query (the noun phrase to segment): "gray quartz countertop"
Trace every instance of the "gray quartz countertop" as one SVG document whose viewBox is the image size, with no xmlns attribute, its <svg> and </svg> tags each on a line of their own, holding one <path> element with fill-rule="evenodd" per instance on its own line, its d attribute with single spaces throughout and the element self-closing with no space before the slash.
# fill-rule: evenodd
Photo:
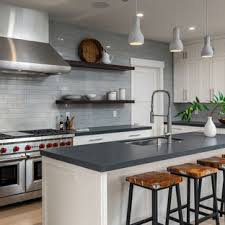
<svg viewBox="0 0 225 225">
<path fill-rule="evenodd" d="M 104 172 L 153 162 L 178 157 L 214 150 L 218 149 L 225 148 L 225 134 L 219 134 L 213 138 L 204 137 L 203 133 L 194 132 L 190 133 L 185 133 L 172 136 L 183 140 L 179 142 L 175 140 L 172 144 L 152 145 L 140 146 L 123 143 L 114 142 L 98 144 L 79 146 L 69 147 L 52 150 L 46 150 L 41 152 L 41 155 L 47 157 L 72 164 L 90 169 L 96 171 L 100 172 Z"/>
</svg>

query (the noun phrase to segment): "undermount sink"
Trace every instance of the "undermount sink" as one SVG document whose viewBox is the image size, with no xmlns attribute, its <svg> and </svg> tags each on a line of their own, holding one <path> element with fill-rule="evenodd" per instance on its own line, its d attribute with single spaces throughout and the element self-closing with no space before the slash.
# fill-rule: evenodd
<svg viewBox="0 0 225 225">
<path fill-rule="evenodd" d="M 164 144 L 168 143 L 168 140 L 165 138 L 149 138 L 149 139 L 128 141 L 124 142 L 127 144 L 136 145 L 142 146 L 153 145 L 157 145 Z M 182 139 L 176 138 L 172 138 L 172 143 L 180 143 L 184 140 Z"/>
</svg>

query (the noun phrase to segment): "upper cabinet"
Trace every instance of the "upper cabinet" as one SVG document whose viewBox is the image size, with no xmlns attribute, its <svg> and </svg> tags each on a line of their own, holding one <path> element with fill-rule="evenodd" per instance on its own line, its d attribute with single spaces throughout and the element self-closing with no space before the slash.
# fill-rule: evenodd
<svg viewBox="0 0 225 225">
<path fill-rule="evenodd" d="M 214 95 L 220 91 L 225 94 L 225 39 L 213 41 L 213 45 L 216 50 L 214 58 L 201 58 L 202 43 L 194 44 L 186 46 L 184 52 L 178 54 L 174 54 L 174 103 L 184 103 L 193 101 L 197 95 L 201 101 L 206 103 L 211 101 Z"/>
</svg>

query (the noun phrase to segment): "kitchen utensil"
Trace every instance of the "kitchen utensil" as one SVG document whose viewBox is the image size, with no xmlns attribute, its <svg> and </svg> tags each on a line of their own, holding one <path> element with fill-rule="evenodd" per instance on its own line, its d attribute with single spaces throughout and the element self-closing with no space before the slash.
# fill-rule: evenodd
<svg viewBox="0 0 225 225">
<path fill-rule="evenodd" d="M 119 100 L 125 100 L 126 98 L 126 89 L 124 88 L 120 88 L 119 91 Z"/>
<path fill-rule="evenodd" d="M 112 56 L 107 52 L 104 50 L 102 52 L 102 63 L 107 64 L 111 64 L 112 60 L 113 60 L 113 56 Z"/>
<path fill-rule="evenodd" d="M 98 40 L 94 39 L 84 39 L 80 44 L 78 49 L 78 53 L 81 60 L 88 63 L 98 63 L 100 62 L 102 58 L 102 54 L 103 48 L 101 44 Z"/>
<path fill-rule="evenodd" d="M 111 91 L 113 92 L 108 92 L 107 97 L 108 95 L 108 100 L 113 101 L 117 100 L 117 92 L 115 91 Z"/>
</svg>

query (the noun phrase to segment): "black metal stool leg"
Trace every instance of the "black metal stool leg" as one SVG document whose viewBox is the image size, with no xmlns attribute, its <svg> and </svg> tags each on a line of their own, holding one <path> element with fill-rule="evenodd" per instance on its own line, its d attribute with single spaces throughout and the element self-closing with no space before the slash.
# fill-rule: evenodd
<svg viewBox="0 0 225 225">
<path fill-rule="evenodd" d="M 190 188 L 191 188 L 190 178 L 187 178 L 187 223 L 190 224 L 190 199 L 191 196 L 190 193 L 191 195 L 190 190 L 191 192 Z"/>
<path fill-rule="evenodd" d="M 169 187 L 168 199 L 167 208 L 166 221 L 165 225 L 169 225 L 169 221 L 170 213 L 171 206 L 172 192 L 173 187 Z"/>
<path fill-rule="evenodd" d="M 225 207 L 224 208 L 225 204 L 225 170 L 223 170 L 223 179 L 222 194 L 221 200 L 220 213 L 221 218 L 223 215 L 223 211 Z"/>
<path fill-rule="evenodd" d="M 128 205 L 127 214 L 126 225 L 130 225 L 131 213 L 132 206 L 133 192 L 133 184 L 130 184 L 129 190 Z"/>
<path fill-rule="evenodd" d="M 194 194 L 195 210 L 195 223 L 193 224 L 198 225 L 199 223 L 199 200 L 198 195 L 199 197 L 198 189 L 199 191 L 198 179 L 194 179 Z"/>
<path fill-rule="evenodd" d="M 178 209 L 179 219 L 180 223 L 178 224 L 183 225 L 184 224 L 183 221 L 182 206 L 181 201 L 180 188 L 179 183 L 177 186 L 176 184 L 176 189 L 177 201 Z"/>
<path fill-rule="evenodd" d="M 152 225 L 158 225 L 158 201 L 157 190 L 152 190 Z"/>
<path fill-rule="evenodd" d="M 216 179 L 217 175 L 218 174 L 213 174 L 212 176 L 211 174 L 212 183 L 213 199 L 214 212 L 216 215 L 215 217 L 216 221 L 216 225 L 219 225 L 218 208 L 217 199 L 217 194 L 216 189 L 217 191 L 217 186 L 216 182 L 217 178 Z"/>
<path fill-rule="evenodd" d="M 199 185 L 198 196 L 200 202 L 201 196 L 202 182 L 202 178 L 200 178 L 199 181 Z"/>
</svg>

